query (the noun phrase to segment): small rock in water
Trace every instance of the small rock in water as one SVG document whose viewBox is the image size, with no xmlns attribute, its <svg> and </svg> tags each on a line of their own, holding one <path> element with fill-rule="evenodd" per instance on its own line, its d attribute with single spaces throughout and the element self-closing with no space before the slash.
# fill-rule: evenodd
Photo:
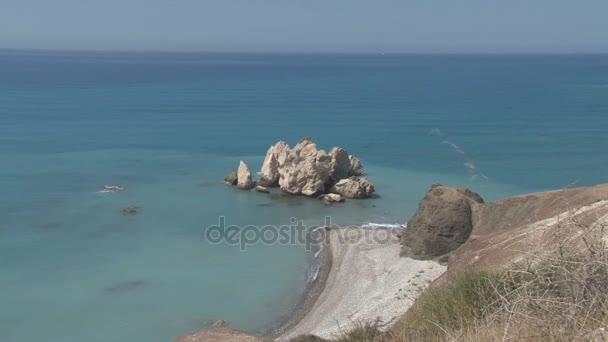
<svg viewBox="0 0 608 342">
<path fill-rule="evenodd" d="M 212 324 L 212 328 L 219 328 L 223 327 L 227 325 L 227 322 L 223 320 L 217 320 Z"/>
<path fill-rule="evenodd" d="M 248 166 L 245 162 L 241 161 L 240 162 L 237 173 L 237 184 L 238 188 L 244 190 L 248 190 L 254 187 L 254 184 L 252 179 L 252 175 Z"/>
<path fill-rule="evenodd" d="M 233 186 L 237 184 L 238 180 L 237 172 L 231 172 L 230 174 L 225 177 L 224 182 L 228 185 Z"/>
<path fill-rule="evenodd" d="M 259 186 L 259 185 L 255 187 L 255 190 L 259 192 L 266 193 L 270 193 L 270 192 L 266 187 L 262 186 Z"/>
<path fill-rule="evenodd" d="M 133 216 L 137 214 L 140 207 L 134 206 L 129 206 L 131 207 L 124 208 L 120 210 L 120 213 L 124 216 Z"/>
<path fill-rule="evenodd" d="M 370 197 L 375 190 L 373 186 L 366 178 L 362 177 L 353 176 L 348 178 L 341 180 L 334 185 L 330 190 L 331 192 L 336 193 L 348 198 L 366 198 Z"/>
<path fill-rule="evenodd" d="M 331 206 L 333 203 L 342 202 L 344 201 L 344 197 L 339 194 L 335 194 L 331 193 L 333 194 L 325 194 L 318 197 L 319 200 L 323 200 L 324 204 L 327 206 Z"/>
</svg>

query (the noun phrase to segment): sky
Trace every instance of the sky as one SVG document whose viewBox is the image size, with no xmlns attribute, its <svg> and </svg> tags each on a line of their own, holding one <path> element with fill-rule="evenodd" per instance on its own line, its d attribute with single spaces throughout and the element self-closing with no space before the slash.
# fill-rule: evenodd
<svg viewBox="0 0 608 342">
<path fill-rule="evenodd" d="M 608 52 L 608 0 L 603 0 L 0 0 L 0 48 L 30 49 L 213 51 L 289 52 L 456 53 L 478 52 L 497 53 Z"/>
</svg>

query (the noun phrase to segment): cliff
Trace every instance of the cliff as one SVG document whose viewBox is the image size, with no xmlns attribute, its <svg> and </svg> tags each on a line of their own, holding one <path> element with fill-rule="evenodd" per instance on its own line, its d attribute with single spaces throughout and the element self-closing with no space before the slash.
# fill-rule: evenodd
<svg viewBox="0 0 608 342">
<path fill-rule="evenodd" d="M 484 204 L 480 196 L 466 189 L 458 189 L 434 184 L 421 202 L 416 213 L 408 223 L 408 227 L 402 237 L 402 254 L 421 259 L 429 259 L 437 257 L 444 260 L 449 259 L 447 272 L 437 281 L 441 283 L 466 270 L 496 270 L 518 261 L 530 254 L 541 253 L 556 242 L 572 244 L 584 244 L 584 228 L 592 224 L 605 221 L 608 214 L 608 183 L 595 186 L 552 191 L 522 195 Z"/>
</svg>

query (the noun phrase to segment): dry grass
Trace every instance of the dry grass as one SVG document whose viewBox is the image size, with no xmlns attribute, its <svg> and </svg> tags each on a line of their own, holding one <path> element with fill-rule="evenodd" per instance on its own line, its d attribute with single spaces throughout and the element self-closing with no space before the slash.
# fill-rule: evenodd
<svg viewBox="0 0 608 342">
<path fill-rule="evenodd" d="M 477 342 L 490 341 L 608 341 L 608 251 L 605 238 L 605 227 L 600 220 L 587 220 L 595 223 L 583 224 L 578 216 L 573 214 L 567 219 L 563 220 L 553 229 L 554 243 L 537 255 L 528 255 L 524 261 L 503 272 L 470 272 L 461 275 L 446 287 L 427 289 L 419 298 L 400 323 L 387 332 L 380 334 L 376 324 L 363 324 L 339 338 L 335 342 L 365 342 L 450 341 Z"/>
</svg>

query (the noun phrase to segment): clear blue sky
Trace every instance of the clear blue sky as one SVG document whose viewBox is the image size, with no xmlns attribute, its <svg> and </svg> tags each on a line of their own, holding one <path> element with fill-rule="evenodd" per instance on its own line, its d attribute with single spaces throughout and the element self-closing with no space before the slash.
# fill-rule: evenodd
<svg viewBox="0 0 608 342">
<path fill-rule="evenodd" d="M 150 50 L 261 51 L 316 52 L 608 52 L 608 0 L 243 0 L 0 0 L 0 48 Z"/>
</svg>

